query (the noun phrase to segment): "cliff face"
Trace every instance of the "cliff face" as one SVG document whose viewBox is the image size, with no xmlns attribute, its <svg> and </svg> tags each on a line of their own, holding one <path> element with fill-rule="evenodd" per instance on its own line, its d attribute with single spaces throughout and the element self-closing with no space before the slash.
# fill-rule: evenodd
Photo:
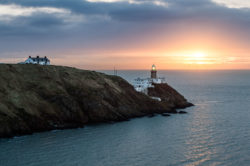
<svg viewBox="0 0 250 166">
<path fill-rule="evenodd" d="M 183 96 L 170 86 L 166 83 L 161 83 L 163 84 L 152 84 L 155 86 L 152 88 L 148 88 L 148 95 L 153 97 L 157 97 L 161 98 L 161 102 L 166 104 L 170 104 L 172 106 L 170 107 L 181 108 L 185 108 L 191 106 L 193 106 L 193 104 L 188 102 Z"/>
<path fill-rule="evenodd" d="M 82 70 L 68 67 L 31 65 L 2 65 L 0 67 L 0 137 L 10 137 L 16 135 L 20 135 L 27 134 L 38 131 L 42 131 L 65 128 L 80 127 L 88 123 L 111 121 L 119 121 L 154 113 L 171 112 L 175 111 L 175 107 L 187 103 L 185 97 L 171 100 L 164 102 L 158 102 L 141 93 L 136 92 L 130 84 L 121 78 L 116 76 L 109 76 L 98 72 Z M 170 87 L 163 93 L 171 91 L 171 95 L 180 95 Z"/>
</svg>

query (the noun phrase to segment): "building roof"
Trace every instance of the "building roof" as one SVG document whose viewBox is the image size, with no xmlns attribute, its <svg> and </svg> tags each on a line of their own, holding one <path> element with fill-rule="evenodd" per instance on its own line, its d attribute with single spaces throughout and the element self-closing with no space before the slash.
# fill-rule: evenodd
<svg viewBox="0 0 250 166">
<path fill-rule="evenodd" d="M 36 56 L 38 57 L 33 57 L 29 56 L 29 58 L 30 58 L 34 61 L 51 61 L 45 56 L 46 57 L 42 57 Z"/>
</svg>

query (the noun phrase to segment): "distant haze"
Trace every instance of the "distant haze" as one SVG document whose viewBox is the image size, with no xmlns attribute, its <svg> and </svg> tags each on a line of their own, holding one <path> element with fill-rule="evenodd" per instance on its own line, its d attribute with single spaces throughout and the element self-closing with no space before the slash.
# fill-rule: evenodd
<svg viewBox="0 0 250 166">
<path fill-rule="evenodd" d="M 156 64 L 158 69 L 250 69 L 250 1 L 244 0 L 72 0 L 2 0 L 0 3 L 0 63 L 15 63 L 23 60 L 30 55 L 34 56 L 38 55 L 50 57 L 52 64 L 59 65 L 65 65 L 88 69 L 113 69 L 114 65 L 118 69 L 148 69 L 152 64 Z"/>
</svg>

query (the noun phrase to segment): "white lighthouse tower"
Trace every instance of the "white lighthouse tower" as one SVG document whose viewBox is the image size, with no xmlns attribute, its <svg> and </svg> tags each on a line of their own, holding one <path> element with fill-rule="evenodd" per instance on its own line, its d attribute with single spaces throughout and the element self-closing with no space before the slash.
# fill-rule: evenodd
<svg viewBox="0 0 250 166">
<path fill-rule="evenodd" d="M 165 83 L 165 78 L 163 77 L 157 77 L 157 72 L 156 67 L 153 63 L 151 70 L 151 77 L 149 78 L 141 78 L 139 77 L 134 80 L 133 85 L 136 91 L 142 92 L 146 94 L 147 94 L 147 89 L 150 87 L 154 87 L 153 84 L 160 84 Z"/>
</svg>

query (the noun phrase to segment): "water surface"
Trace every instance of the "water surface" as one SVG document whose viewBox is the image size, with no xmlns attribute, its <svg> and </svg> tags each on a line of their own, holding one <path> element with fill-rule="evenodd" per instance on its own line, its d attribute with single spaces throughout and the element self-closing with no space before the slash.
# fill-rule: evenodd
<svg viewBox="0 0 250 166">
<path fill-rule="evenodd" d="M 159 71 L 159 76 L 165 76 L 168 83 L 174 87 L 187 98 L 197 106 L 186 109 L 189 114 L 179 115 L 173 115 L 170 117 L 157 116 L 152 118 L 147 117 L 134 119 L 130 121 L 111 124 L 105 124 L 93 125 L 80 129 L 61 130 L 41 133 L 9 139 L 0 139 L 0 166 L 42 166 L 47 165 L 62 166 L 141 166 L 192 165 L 198 165 L 233 166 L 237 165 L 246 166 L 250 165 L 250 99 L 250 71 Z M 145 77 L 148 75 L 148 71 L 119 71 L 118 74 L 125 78 L 130 82 L 138 76 Z M 104 71 L 107 73 L 113 73 L 110 71 Z"/>
</svg>

